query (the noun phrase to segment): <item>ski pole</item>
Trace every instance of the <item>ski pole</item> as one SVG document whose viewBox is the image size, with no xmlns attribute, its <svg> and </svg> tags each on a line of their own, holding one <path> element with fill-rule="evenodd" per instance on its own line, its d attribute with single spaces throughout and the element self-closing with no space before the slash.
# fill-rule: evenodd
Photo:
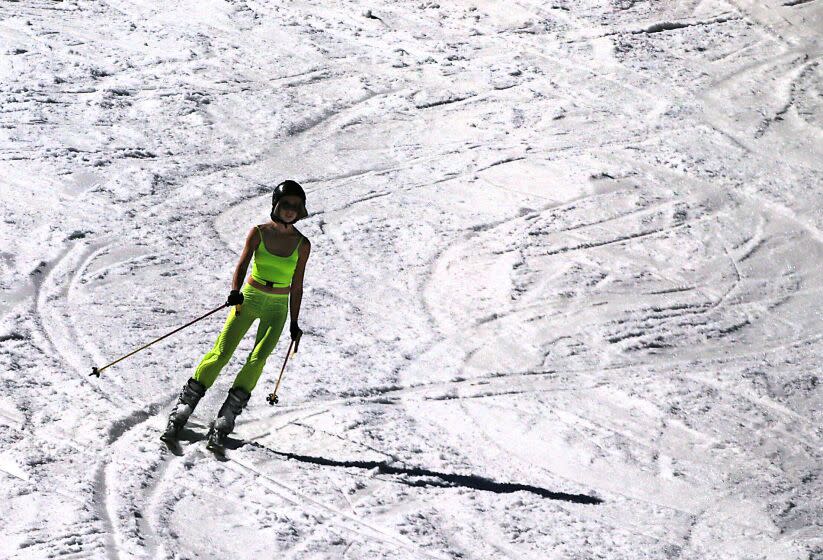
<svg viewBox="0 0 823 560">
<path fill-rule="evenodd" d="M 220 306 L 198 318 L 157 339 L 130 353 L 106 365 L 101 368 L 93 367 L 92 372 L 89 376 L 93 376 L 100 377 L 100 372 L 126 358 L 179 331 L 230 305 L 227 303 Z"/>
<path fill-rule="evenodd" d="M 292 348 L 294 344 L 294 339 L 292 339 L 288 348 L 285 359 L 274 390 L 267 398 L 267 402 L 272 406 L 279 402 L 279 400 L 276 393 L 280 385 L 283 374 L 285 367 L 290 355 L 293 355 Z"/>
</svg>

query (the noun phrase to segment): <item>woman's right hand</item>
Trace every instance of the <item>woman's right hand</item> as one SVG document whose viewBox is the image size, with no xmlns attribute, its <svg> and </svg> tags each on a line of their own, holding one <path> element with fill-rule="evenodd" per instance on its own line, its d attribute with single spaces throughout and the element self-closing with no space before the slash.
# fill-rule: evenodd
<svg viewBox="0 0 823 560">
<path fill-rule="evenodd" d="M 238 290 L 231 290 L 226 302 L 225 306 L 241 305 L 244 300 L 244 295 Z"/>
</svg>

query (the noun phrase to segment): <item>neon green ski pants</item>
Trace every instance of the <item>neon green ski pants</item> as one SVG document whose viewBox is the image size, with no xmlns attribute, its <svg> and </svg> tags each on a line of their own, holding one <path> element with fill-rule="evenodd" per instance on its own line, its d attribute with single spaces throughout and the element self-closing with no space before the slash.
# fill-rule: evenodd
<svg viewBox="0 0 823 560">
<path fill-rule="evenodd" d="M 241 290 L 244 296 L 244 303 L 239 306 L 233 306 L 223 327 L 212 349 L 206 353 L 197 367 L 193 377 L 207 387 L 211 387 L 224 367 L 229 361 L 239 343 L 255 320 L 259 319 L 254 347 L 237 375 L 232 387 L 239 387 L 251 393 L 257 383 L 267 359 L 274 349 L 281 335 L 288 313 L 289 294 L 268 294 L 246 283 Z"/>
</svg>

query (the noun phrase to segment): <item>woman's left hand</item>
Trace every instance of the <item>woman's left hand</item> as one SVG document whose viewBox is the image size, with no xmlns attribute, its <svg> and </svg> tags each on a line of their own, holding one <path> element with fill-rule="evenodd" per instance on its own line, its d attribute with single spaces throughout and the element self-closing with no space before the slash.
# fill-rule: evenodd
<svg viewBox="0 0 823 560">
<path fill-rule="evenodd" d="M 296 353 L 298 348 L 299 342 L 303 332 L 299 327 L 297 321 L 293 320 L 290 325 L 290 331 L 291 337 L 294 342 L 294 352 Z"/>
</svg>

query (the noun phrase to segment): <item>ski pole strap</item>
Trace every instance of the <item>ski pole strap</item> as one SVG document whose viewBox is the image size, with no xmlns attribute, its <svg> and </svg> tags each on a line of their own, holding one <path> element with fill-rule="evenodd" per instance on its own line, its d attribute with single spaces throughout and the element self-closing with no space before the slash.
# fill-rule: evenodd
<svg viewBox="0 0 823 560">
<path fill-rule="evenodd" d="M 196 319 L 153 341 L 110 363 L 101 368 L 93 367 L 92 372 L 89 376 L 93 376 L 100 377 L 100 372 L 130 356 L 183 329 L 226 307 L 228 304 L 224 304 Z"/>
</svg>

